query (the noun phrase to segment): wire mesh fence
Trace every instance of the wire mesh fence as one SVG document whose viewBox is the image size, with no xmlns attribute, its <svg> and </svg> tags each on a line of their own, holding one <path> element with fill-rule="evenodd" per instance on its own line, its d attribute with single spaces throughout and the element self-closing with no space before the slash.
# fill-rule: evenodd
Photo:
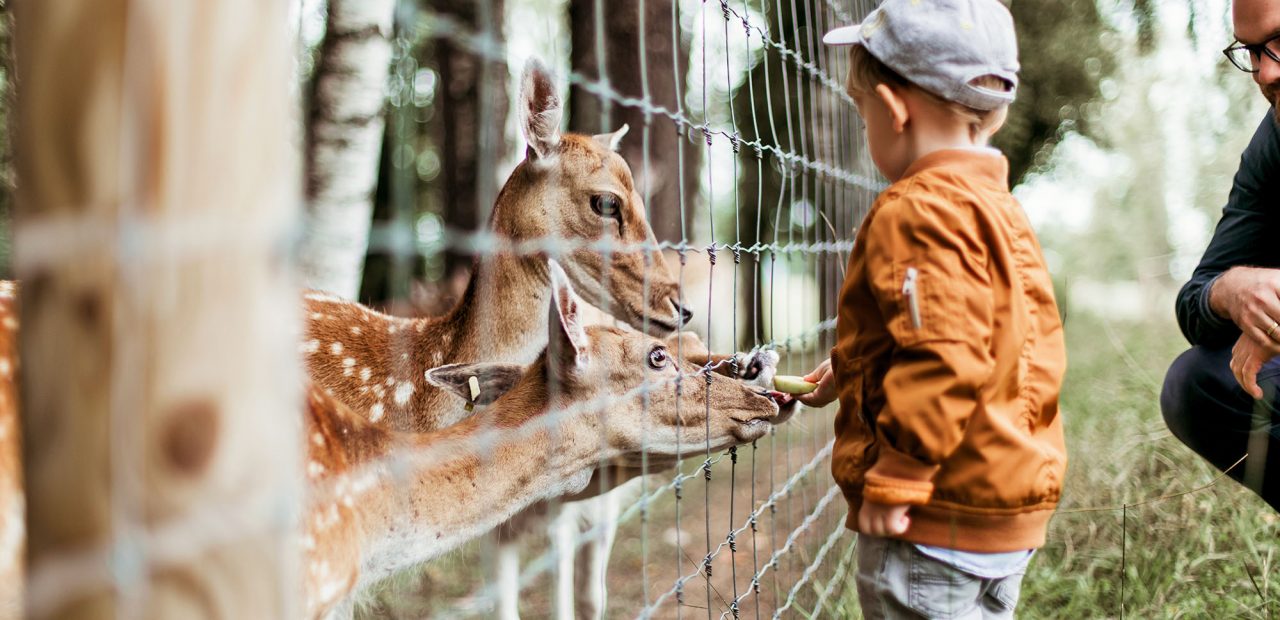
<svg viewBox="0 0 1280 620">
<path fill-rule="evenodd" d="M 584 241 L 556 234 L 516 240 L 483 227 L 490 205 L 469 225 L 451 225 L 446 208 L 417 214 L 433 236 L 414 245 L 395 241 L 406 220 L 393 218 L 374 231 L 374 252 L 399 253 L 402 275 L 415 260 L 442 266 L 450 253 L 481 260 L 490 255 L 563 256 L 580 250 L 607 254 L 654 249 L 664 252 L 680 285 L 680 303 L 694 311 L 690 325 L 713 351 L 773 351 L 781 354 L 781 368 L 802 374 L 822 360 L 832 344 L 838 286 L 857 223 L 882 185 L 865 154 L 855 109 L 841 82 L 846 58 L 819 43 L 823 31 L 853 22 L 875 3 L 784 0 L 650 3 L 573 2 L 572 19 L 595 20 L 588 39 L 574 38 L 572 55 L 585 43 L 595 52 L 585 64 L 565 58 L 563 46 L 526 40 L 563 26 L 509 22 L 504 36 L 431 6 L 401 7 L 390 113 L 394 154 L 419 143 L 414 123 L 432 97 L 415 90 L 425 84 L 438 89 L 433 68 L 418 65 L 412 50 L 441 42 L 492 63 L 521 62 L 509 47 L 555 52 L 547 63 L 558 67 L 572 98 L 590 99 L 595 109 L 591 119 L 573 119 L 582 102 L 570 101 L 568 127 L 591 133 L 616 131 L 624 118 L 632 121 L 623 150 L 654 230 L 675 232 L 637 245 L 610 239 Z M 582 599 L 594 579 L 604 579 L 609 617 L 776 617 L 796 613 L 834 615 L 832 592 L 842 591 L 853 537 L 842 534 L 845 508 L 830 477 L 831 411 L 804 411 L 766 438 L 722 452 L 705 449 L 673 470 L 658 469 L 600 498 L 551 510 L 569 513 L 544 530 L 480 542 L 425 569 L 398 592 L 386 590 L 369 608 L 374 615 L 397 616 L 406 607 L 434 617 L 485 615 L 514 606 L 532 618 L 566 612 L 565 567 L 577 568 L 572 599 Z M 404 151 L 391 172 L 405 177 L 404 185 L 422 183 L 421 152 Z M 603 560 L 607 574 L 592 574 L 591 562 L 571 558 L 596 553 L 601 541 L 615 541 Z M 668 67 L 644 66 L 654 47 L 675 48 Z M 621 46 L 634 46 L 639 71 L 608 54 Z M 614 41 L 605 20 L 631 22 L 630 38 Z M 513 578 L 502 562 L 513 546 L 520 558 Z M 690 401 L 679 406 L 711 409 L 716 403 Z M 684 376 L 681 380 L 711 381 L 710 373 Z M 672 145 L 676 151 L 655 152 L 652 144 Z M 505 153 L 489 153 L 489 162 L 507 160 Z M 665 102 L 650 94 L 675 91 Z"/>
</svg>

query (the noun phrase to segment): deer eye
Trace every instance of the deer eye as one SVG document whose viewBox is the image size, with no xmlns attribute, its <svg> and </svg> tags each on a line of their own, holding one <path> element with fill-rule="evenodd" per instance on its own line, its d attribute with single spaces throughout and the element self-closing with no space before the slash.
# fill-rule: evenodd
<svg viewBox="0 0 1280 620">
<path fill-rule="evenodd" d="M 648 365 L 653 369 L 658 370 L 666 367 L 669 361 L 669 357 L 667 352 L 663 347 L 659 346 L 654 348 L 649 352 L 648 359 Z"/>
<path fill-rule="evenodd" d="M 620 219 L 621 211 L 621 200 L 614 194 L 601 194 L 593 195 L 590 200 L 592 210 L 598 215 L 602 217 Z"/>
</svg>

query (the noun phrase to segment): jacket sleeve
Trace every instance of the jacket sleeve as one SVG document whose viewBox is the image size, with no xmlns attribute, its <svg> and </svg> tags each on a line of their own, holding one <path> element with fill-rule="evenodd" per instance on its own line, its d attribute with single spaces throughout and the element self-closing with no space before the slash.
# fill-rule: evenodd
<svg viewBox="0 0 1280 620">
<path fill-rule="evenodd" d="M 995 362 L 990 353 L 994 311 L 987 245 L 982 239 L 970 207 L 955 205 L 930 197 L 915 197 L 884 205 L 868 228 L 866 255 L 876 301 L 897 346 L 884 379 L 885 404 L 875 418 L 879 449 L 877 460 L 867 473 L 863 499 L 882 504 L 926 504 L 933 493 L 933 478 L 942 462 L 960 445 L 966 425 L 977 406 L 979 391 L 987 384 Z"/>
<path fill-rule="evenodd" d="M 1176 314 L 1181 331 L 1191 344 L 1215 347 L 1228 346 L 1239 337 L 1240 329 L 1229 320 L 1214 313 L 1209 304 L 1209 293 L 1215 280 L 1225 271 L 1237 265 L 1279 267 L 1275 239 L 1280 231 L 1275 224 L 1280 214 L 1280 200 L 1280 137 L 1272 109 L 1258 128 L 1242 156 L 1229 197 L 1211 240 L 1191 278 L 1181 289 L 1176 300 Z"/>
</svg>

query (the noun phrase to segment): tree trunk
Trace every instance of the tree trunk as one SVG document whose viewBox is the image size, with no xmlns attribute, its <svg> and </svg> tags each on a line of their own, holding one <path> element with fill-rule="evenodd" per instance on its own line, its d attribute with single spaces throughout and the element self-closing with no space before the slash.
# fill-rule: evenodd
<svg viewBox="0 0 1280 620">
<path fill-rule="evenodd" d="M 383 104 L 391 55 L 391 32 L 396 0 L 330 0 L 326 31 L 317 66 L 308 125 L 307 168 L 307 196 L 310 213 L 300 264 L 306 285 L 353 300 L 359 290 L 369 232 L 384 127 Z"/>
<path fill-rule="evenodd" d="M 682 238 L 681 205 L 689 225 L 698 191 L 702 147 L 685 142 L 674 122 L 662 115 L 650 118 L 648 159 L 646 163 L 643 134 L 646 126 L 645 111 L 640 108 L 617 106 L 573 84 L 569 99 L 569 127 L 571 131 L 594 134 L 614 131 L 626 122 L 631 131 L 622 142 L 620 151 L 631 167 L 641 195 L 646 196 L 646 181 L 650 222 L 658 241 L 679 242 Z M 640 99 L 644 96 L 641 62 L 639 2 L 635 0 L 620 0 L 607 2 L 607 14 L 597 22 L 595 12 L 596 0 L 570 0 L 569 19 L 571 31 L 571 70 L 591 80 L 601 79 L 596 45 L 603 46 L 605 58 L 604 68 L 610 86 L 623 96 Z M 689 42 L 682 35 L 673 41 L 673 0 L 646 0 L 643 39 L 649 94 L 652 104 L 675 111 L 679 109 L 688 71 Z M 678 58 L 678 70 L 672 70 Z M 692 229 L 683 232 L 692 237 Z"/>
<path fill-rule="evenodd" d="M 435 71 L 434 89 L 402 97 L 399 108 L 393 109 L 386 133 L 385 154 L 400 145 L 409 145 L 420 159 L 435 155 L 439 165 L 436 176 L 424 176 L 417 161 L 407 163 L 407 169 L 397 170 L 391 161 L 385 159 L 381 167 L 374 218 L 376 229 L 411 228 L 424 210 L 439 214 L 450 235 L 484 230 L 500 185 L 498 164 L 506 150 L 504 129 L 508 112 L 507 97 L 509 78 L 505 60 L 482 57 L 464 44 L 443 36 L 426 40 L 409 51 L 416 66 Z M 411 289 L 407 278 L 424 275 L 447 289 L 452 282 L 464 282 L 475 257 L 471 253 L 450 247 L 423 274 L 421 256 L 397 255 L 391 247 L 375 247 L 369 253 L 360 299 L 394 308 L 407 308 Z M 463 29 L 503 42 L 504 0 L 434 0 L 427 12 Z M 441 297 L 460 295 L 462 290 L 445 290 Z M 415 81 L 413 74 L 403 78 Z"/>
<path fill-rule="evenodd" d="M 301 476 L 294 292 L 282 255 L 300 192 L 300 170 L 292 142 L 297 100 L 290 96 L 294 51 L 285 3 L 250 0 L 186 3 L 163 0 L 65 0 L 15 3 L 17 73 L 20 77 L 17 117 L 16 271 L 21 279 L 21 392 L 28 551 L 27 616 L 35 618 L 291 618 L 299 616 L 298 543 L 293 533 Z"/>
</svg>

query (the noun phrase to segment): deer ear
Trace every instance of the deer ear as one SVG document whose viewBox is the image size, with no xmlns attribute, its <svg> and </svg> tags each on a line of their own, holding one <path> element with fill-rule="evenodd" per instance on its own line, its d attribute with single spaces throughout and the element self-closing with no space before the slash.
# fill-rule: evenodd
<svg viewBox="0 0 1280 620">
<path fill-rule="evenodd" d="M 425 377 L 428 383 L 445 390 L 461 398 L 467 402 L 482 405 L 490 404 L 511 389 L 523 374 L 524 367 L 513 364 L 483 363 L 451 364 L 426 370 Z M 471 379 L 475 378 L 474 387 Z"/>
<path fill-rule="evenodd" d="M 549 70 L 536 58 L 531 58 L 526 64 L 521 79 L 518 114 L 521 128 L 528 144 L 527 155 L 529 159 L 546 158 L 554 155 L 560 145 L 560 125 L 562 113 L 562 104 Z"/>
<path fill-rule="evenodd" d="M 621 141 L 629 131 L 629 125 L 625 124 L 619 129 L 612 133 L 600 134 L 594 135 L 593 139 L 602 146 L 616 152 L 618 151 Z"/>
<path fill-rule="evenodd" d="M 549 324 L 548 364 L 554 373 L 562 372 L 583 366 L 588 361 L 588 342 L 586 333 L 581 323 L 579 312 L 580 300 L 574 291 L 565 272 L 555 260 L 548 260 L 552 293 L 552 301 L 550 305 Z"/>
</svg>

